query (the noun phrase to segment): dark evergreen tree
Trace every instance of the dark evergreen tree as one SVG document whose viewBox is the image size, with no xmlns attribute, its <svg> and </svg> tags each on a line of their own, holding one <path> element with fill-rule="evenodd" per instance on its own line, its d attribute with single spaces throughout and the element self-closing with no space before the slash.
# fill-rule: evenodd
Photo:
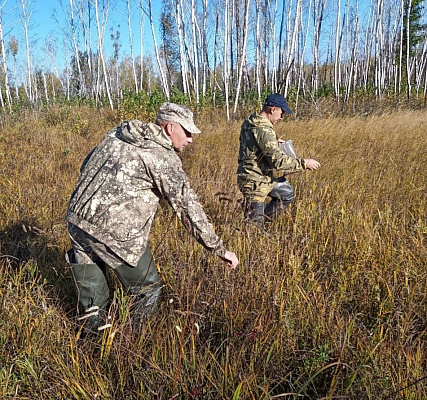
<svg viewBox="0 0 427 400">
<path fill-rule="evenodd" d="M 180 57 L 176 21 L 174 15 L 170 10 L 174 10 L 173 1 L 169 0 L 163 0 L 163 10 L 160 17 L 160 26 L 162 41 L 161 52 L 167 69 L 170 87 L 176 83 L 176 75 L 178 74 L 180 67 Z"/>
<path fill-rule="evenodd" d="M 416 46 L 426 38 L 425 30 L 427 25 L 422 23 L 422 12 L 424 8 L 422 4 L 426 0 L 411 0 L 411 4 L 409 0 L 405 0 L 404 6 L 403 27 L 403 41 L 402 45 L 403 51 L 403 55 L 407 54 L 408 36 L 408 17 L 409 19 L 409 53 L 410 57 L 415 56 L 415 52 Z M 411 6 L 409 11 L 410 4 Z"/>
</svg>

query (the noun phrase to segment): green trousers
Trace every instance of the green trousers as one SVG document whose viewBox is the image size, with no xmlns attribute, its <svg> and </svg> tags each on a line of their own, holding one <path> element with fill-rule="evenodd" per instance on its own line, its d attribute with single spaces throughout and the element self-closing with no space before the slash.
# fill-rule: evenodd
<svg viewBox="0 0 427 400">
<path fill-rule="evenodd" d="M 79 303 L 83 309 L 83 315 L 78 319 L 84 322 L 84 330 L 94 332 L 110 327 L 108 319 L 109 287 L 103 269 L 105 263 L 100 259 L 91 254 L 91 258 L 96 258 L 97 262 L 81 264 L 76 261 L 74 250 L 68 250 L 66 257 L 67 261 L 70 265 L 74 280 Z M 132 306 L 132 312 L 135 323 L 139 323 L 148 316 L 154 313 L 157 309 L 158 301 L 161 294 L 161 288 L 162 284 L 149 245 L 146 250 L 138 262 L 136 268 L 124 263 L 113 269 L 126 291 L 134 296 L 134 300 Z"/>
</svg>

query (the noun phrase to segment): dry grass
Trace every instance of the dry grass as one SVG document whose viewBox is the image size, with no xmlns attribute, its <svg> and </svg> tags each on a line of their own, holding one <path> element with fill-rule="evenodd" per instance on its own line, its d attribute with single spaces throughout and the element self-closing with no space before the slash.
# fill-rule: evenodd
<svg viewBox="0 0 427 400">
<path fill-rule="evenodd" d="M 166 285 L 160 312 L 146 325 L 134 331 L 127 310 L 128 300 L 114 280 L 113 327 L 97 339 L 77 340 L 71 276 L 62 257 L 69 244 L 64 219 L 68 198 L 76 181 L 80 162 L 106 131 L 119 121 L 108 112 L 73 108 L 48 110 L 3 124 L 0 137 L 0 399 L 269 399 L 278 398 L 421 399 L 427 397 L 427 360 L 426 239 L 427 157 L 425 149 L 425 112 L 402 111 L 379 116 L 288 121 L 276 127 L 282 138 L 292 138 L 299 155 L 316 157 L 322 164 L 321 170 L 288 177 L 296 190 L 296 200 L 265 234 L 243 224 L 235 175 L 240 121 L 228 122 L 207 115 L 200 122 L 203 132 L 182 162 L 214 226 L 242 262 L 234 272 L 191 240 L 167 206 L 159 210 L 152 233 L 154 253 Z"/>
</svg>

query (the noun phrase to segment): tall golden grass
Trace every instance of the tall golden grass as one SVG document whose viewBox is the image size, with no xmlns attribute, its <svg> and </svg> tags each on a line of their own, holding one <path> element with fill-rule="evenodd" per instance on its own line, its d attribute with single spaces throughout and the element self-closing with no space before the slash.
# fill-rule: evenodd
<svg viewBox="0 0 427 400">
<path fill-rule="evenodd" d="M 81 161 L 107 130 L 119 123 L 118 117 L 109 111 L 62 107 L 47 109 L 3 122 L 0 135 L 0 399 L 276 399 L 280 398 L 417 399 L 427 398 L 427 298 L 426 201 L 427 195 L 426 112 L 400 111 L 374 116 L 289 120 L 276 125 L 280 137 L 292 138 L 298 155 L 316 158 L 323 164 L 321 170 L 288 176 L 297 193 L 294 203 L 264 232 L 244 223 L 236 181 L 238 138 L 241 120 L 227 122 L 213 115 L 204 115 L 198 122 L 204 133 L 195 139 L 194 147 L 183 155 L 183 164 L 206 211 L 229 249 L 237 253 L 241 263 L 234 272 L 192 240 L 167 206 L 160 208 L 152 230 L 152 248 L 165 285 L 160 311 L 145 325 L 134 329 L 128 310 L 129 299 L 111 274 L 113 325 L 97 338 L 79 339 L 71 275 L 63 256 L 69 245 L 64 218 L 68 199 L 76 181 Z"/>
</svg>

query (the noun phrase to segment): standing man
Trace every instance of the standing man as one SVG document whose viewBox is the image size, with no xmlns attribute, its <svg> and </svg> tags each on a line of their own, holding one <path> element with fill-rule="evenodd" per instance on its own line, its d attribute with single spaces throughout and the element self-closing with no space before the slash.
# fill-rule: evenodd
<svg viewBox="0 0 427 400">
<path fill-rule="evenodd" d="M 289 114 L 293 113 L 289 108 L 285 98 L 280 94 L 271 94 L 267 98 L 260 113 L 254 113 L 242 124 L 240 136 L 240 146 L 238 164 L 238 184 L 245 201 L 245 217 L 262 227 L 266 216 L 271 218 L 284 210 L 294 198 L 294 190 L 284 176 L 286 173 L 305 170 L 314 170 L 320 167 L 320 163 L 313 159 L 293 158 L 286 155 L 279 147 L 279 140 L 273 127 L 274 124 L 282 119 L 285 113 Z M 265 202 L 268 196 L 272 199 L 265 208 Z"/>
<path fill-rule="evenodd" d="M 226 250 L 221 239 L 216 235 L 202 208 L 195 193 L 190 187 L 188 178 L 176 153 L 182 152 L 186 146 L 192 143 L 192 134 L 201 133 L 193 121 L 193 113 L 186 107 L 171 103 L 165 103 L 159 108 L 156 123 L 144 123 L 138 120 L 126 121 L 117 128 L 110 130 L 99 145 L 87 156 L 81 168 L 81 176 L 71 196 L 67 215 L 68 227 L 72 248 L 66 255 L 75 281 L 78 300 L 84 311 L 81 317 L 86 331 L 98 331 L 108 326 L 106 319 L 109 300 L 109 290 L 103 269 L 107 266 L 113 269 L 126 290 L 139 299 L 133 306 L 138 319 L 155 311 L 162 285 L 149 245 L 149 233 L 160 198 L 166 199 L 191 235 L 208 250 L 218 256 L 234 269 L 239 262 L 234 252 Z"/>
</svg>

